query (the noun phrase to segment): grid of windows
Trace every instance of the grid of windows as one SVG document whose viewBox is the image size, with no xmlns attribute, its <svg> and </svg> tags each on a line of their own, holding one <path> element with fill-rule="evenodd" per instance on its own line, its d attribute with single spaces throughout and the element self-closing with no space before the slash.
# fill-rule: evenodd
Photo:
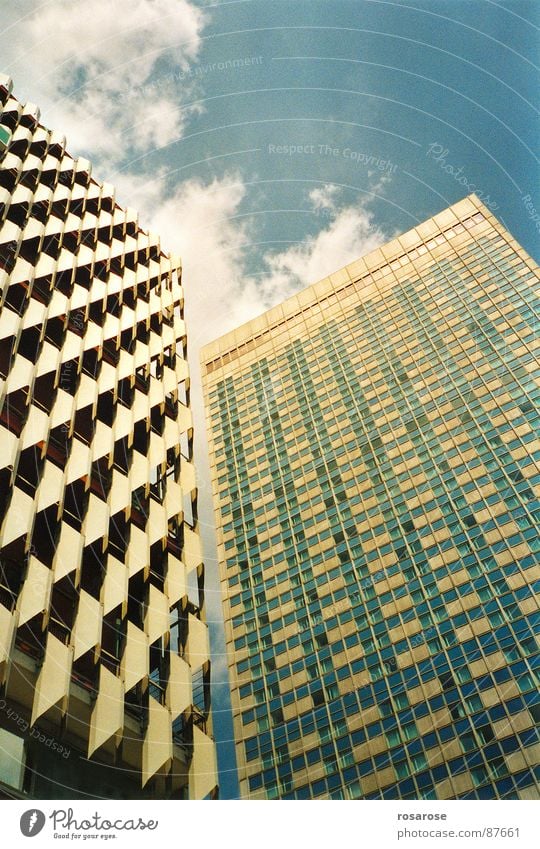
<svg viewBox="0 0 540 849">
<path fill-rule="evenodd" d="M 534 581 L 538 576 L 538 452 L 534 344 L 539 305 L 533 294 L 534 264 L 476 198 L 468 198 L 417 229 L 205 349 L 204 373 L 235 723 L 242 796 L 269 798 L 525 798 L 535 793 L 535 724 L 540 712 L 537 696 Z"/>
</svg>

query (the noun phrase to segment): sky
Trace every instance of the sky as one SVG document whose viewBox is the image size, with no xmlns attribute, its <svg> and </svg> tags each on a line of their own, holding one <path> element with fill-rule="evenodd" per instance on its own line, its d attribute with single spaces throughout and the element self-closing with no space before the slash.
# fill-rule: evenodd
<svg viewBox="0 0 540 849">
<path fill-rule="evenodd" d="M 15 96 L 40 106 L 42 123 L 66 136 L 70 153 L 91 159 L 94 177 L 116 185 L 118 202 L 139 210 L 141 225 L 160 233 L 163 247 L 182 256 L 194 405 L 201 523 L 207 570 L 207 613 L 212 641 L 214 729 L 218 745 L 221 798 L 236 798 L 237 788 L 198 358 L 201 346 L 474 191 L 533 256 L 540 257 L 540 187 L 538 159 L 540 4 L 537 0 L 229 0 L 0 0 L 0 71 L 13 77 Z"/>
</svg>

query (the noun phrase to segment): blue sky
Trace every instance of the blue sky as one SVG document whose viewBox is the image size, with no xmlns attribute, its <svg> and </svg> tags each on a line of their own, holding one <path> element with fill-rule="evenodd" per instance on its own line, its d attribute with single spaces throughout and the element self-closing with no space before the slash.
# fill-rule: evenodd
<svg viewBox="0 0 540 849">
<path fill-rule="evenodd" d="M 70 151 L 92 159 L 95 177 L 117 184 L 119 201 L 140 210 L 142 223 L 161 233 L 166 247 L 182 255 L 198 436 L 199 483 L 208 575 L 208 610 L 214 650 L 214 722 L 219 745 L 222 797 L 235 797 L 236 787 L 223 640 L 197 364 L 199 346 L 475 190 L 529 252 L 538 257 L 540 201 L 538 159 L 538 56 L 540 4 L 534 0 L 232 0 L 216 4 L 186 0 L 48 0 L 0 0 L 0 69 L 13 77 L 16 96 L 40 104 L 43 123 L 67 135 Z"/>
</svg>

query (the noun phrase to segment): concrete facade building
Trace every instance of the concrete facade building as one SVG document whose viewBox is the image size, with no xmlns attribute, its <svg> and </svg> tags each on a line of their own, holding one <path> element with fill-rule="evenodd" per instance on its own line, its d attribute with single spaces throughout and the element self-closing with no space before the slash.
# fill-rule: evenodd
<svg viewBox="0 0 540 849">
<path fill-rule="evenodd" d="M 0 77 L 0 371 L 0 797 L 75 798 L 202 798 L 216 794 L 216 767 L 210 715 L 208 634 L 204 618 L 204 572 L 199 535 L 183 302 L 179 260 L 164 253 L 157 237 L 140 229 L 135 212 L 118 207 L 112 186 L 94 181 L 88 161 L 70 157 L 62 137 L 40 125 L 38 110 L 13 98 L 9 78 Z"/>
<path fill-rule="evenodd" d="M 536 330 L 538 326 L 538 267 L 479 200 L 472 195 L 204 348 L 202 362 L 240 788 L 243 798 L 367 798 L 437 799 L 538 798 L 538 652 L 533 630 L 537 615 L 539 500 Z"/>
</svg>

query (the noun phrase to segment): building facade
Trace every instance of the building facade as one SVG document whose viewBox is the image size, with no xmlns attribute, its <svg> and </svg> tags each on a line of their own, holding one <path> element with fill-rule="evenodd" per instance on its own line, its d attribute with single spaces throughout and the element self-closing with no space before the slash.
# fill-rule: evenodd
<svg viewBox="0 0 540 849">
<path fill-rule="evenodd" d="M 63 138 L 41 126 L 37 109 L 12 97 L 10 80 L 0 77 L 0 372 L 0 796 L 47 798 L 202 798 L 216 794 L 215 748 L 211 735 L 208 634 L 204 618 L 204 573 L 197 522 L 197 507 L 180 262 L 162 252 L 158 238 L 139 228 L 135 212 L 118 207 L 112 186 L 94 181 L 87 161 L 69 156 Z"/>
<path fill-rule="evenodd" d="M 537 266 L 476 197 L 472 195 L 203 349 L 202 362 L 240 787 L 243 798 L 485 799 L 538 797 L 539 746 L 535 726 L 540 716 L 534 665 L 539 661 L 533 631 L 538 608 L 533 594 L 538 577 L 538 452 L 534 345 L 538 319 Z"/>
</svg>

